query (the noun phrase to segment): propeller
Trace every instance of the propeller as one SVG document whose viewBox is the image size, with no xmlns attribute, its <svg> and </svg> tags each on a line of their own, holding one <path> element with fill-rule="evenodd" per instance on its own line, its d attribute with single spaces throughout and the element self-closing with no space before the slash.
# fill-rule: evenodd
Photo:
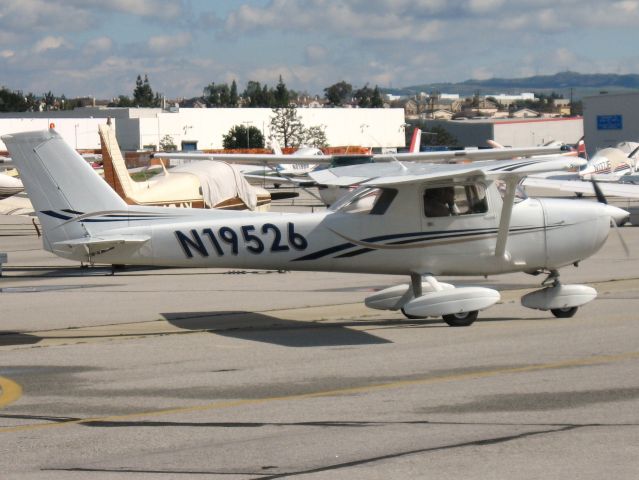
<svg viewBox="0 0 639 480">
<path fill-rule="evenodd" d="M 608 202 L 605 196 L 601 190 L 598 184 L 595 180 L 591 178 L 591 182 L 598 202 L 603 204 L 608 205 Z M 611 217 L 611 222 L 627 257 L 631 255 L 628 247 L 625 241 L 622 236 L 616 221 Z"/>
</svg>

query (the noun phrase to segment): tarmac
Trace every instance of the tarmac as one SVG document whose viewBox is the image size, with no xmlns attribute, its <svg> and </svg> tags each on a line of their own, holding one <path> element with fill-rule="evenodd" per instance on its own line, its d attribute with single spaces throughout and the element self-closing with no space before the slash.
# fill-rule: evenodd
<svg viewBox="0 0 639 480">
<path fill-rule="evenodd" d="M 0 479 L 82 479 L 181 478 L 258 479 L 299 478 L 328 479 L 450 478 L 531 479 L 635 479 L 639 468 L 639 284 L 639 228 L 625 226 L 619 230 L 632 253 L 627 257 L 614 231 L 599 254 L 561 272 L 563 282 L 594 285 L 600 296 L 567 320 L 520 306 L 519 297 L 539 286 L 543 278 L 517 274 L 495 277 L 441 278 L 449 282 L 498 287 L 503 301 L 483 312 L 473 326 L 453 329 L 437 319 L 408 320 L 399 313 L 368 310 L 362 300 L 375 290 L 407 281 L 401 277 L 356 274 L 225 270 L 83 268 L 45 252 L 29 219 L 0 217 L 0 251 L 9 253 L 0 284 Z M 300 203 L 292 208 L 310 208 L 311 203 Z"/>
</svg>

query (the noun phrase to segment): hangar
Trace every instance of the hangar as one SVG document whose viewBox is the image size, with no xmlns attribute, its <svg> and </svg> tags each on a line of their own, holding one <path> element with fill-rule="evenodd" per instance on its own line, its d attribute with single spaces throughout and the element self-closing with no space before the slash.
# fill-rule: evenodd
<svg viewBox="0 0 639 480">
<path fill-rule="evenodd" d="M 517 147 L 540 146 L 553 141 L 557 141 L 568 144 L 576 144 L 583 135 L 583 121 L 581 117 L 573 117 L 545 118 L 471 119 L 444 121 L 446 120 L 426 120 L 419 123 L 426 130 L 436 126 L 442 127 L 457 139 L 459 147 L 487 147 L 486 140 L 492 140 L 505 146 Z"/>
<path fill-rule="evenodd" d="M 270 138 L 270 122 L 273 112 L 270 108 L 174 108 L 167 110 L 156 108 L 114 108 L 87 107 L 66 111 L 8 113 L 0 114 L 0 135 L 22 131 L 47 129 L 53 123 L 68 143 L 79 149 L 94 149 L 100 147 L 97 125 L 112 117 L 118 142 L 123 150 L 157 149 L 163 137 L 168 134 L 179 149 L 202 150 L 222 148 L 222 137 L 234 126 L 240 124 L 253 126 L 261 130 L 266 138 Z M 330 146 L 356 145 L 381 148 L 405 147 L 404 125 L 404 110 L 400 108 L 382 109 L 336 108 L 301 108 L 296 111 L 305 127 L 323 126 Z M 6 149 L 0 141 L 0 151 Z"/>
<path fill-rule="evenodd" d="M 585 144 L 589 155 L 593 155 L 597 150 L 616 145 L 621 142 L 628 141 L 639 142 L 639 91 L 630 93 L 602 94 L 583 98 Z"/>
</svg>

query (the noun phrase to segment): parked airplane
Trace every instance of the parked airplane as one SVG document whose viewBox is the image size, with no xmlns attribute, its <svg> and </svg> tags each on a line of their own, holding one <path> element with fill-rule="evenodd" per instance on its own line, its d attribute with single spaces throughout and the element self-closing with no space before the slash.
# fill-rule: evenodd
<svg viewBox="0 0 639 480">
<path fill-rule="evenodd" d="M 631 142 L 624 142 L 617 148 L 606 148 L 599 151 L 587 161 L 586 165 L 574 174 L 551 172 L 527 177 L 523 182 L 526 187 L 539 187 L 574 193 L 578 195 L 594 193 L 593 186 L 589 180 L 596 180 L 601 190 L 605 195 L 632 198 L 639 198 L 639 177 L 638 173 L 639 165 L 637 158 L 639 150 L 639 144 Z"/>
<path fill-rule="evenodd" d="M 605 148 L 599 151 L 591 158 L 590 158 L 586 167 L 579 172 L 580 178 L 588 180 L 594 178 L 599 181 L 617 181 L 624 175 L 637 173 L 639 166 L 636 156 L 639 151 L 639 144 L 634 144 L 632 149 L 628 152 L 616 147 Z M 630 145 L 627 141 L 623 145 Z"/>
<path fill-rule="evenodd" d="M 0 199 L 6 198 L 21 192 L 24 188 L 22 183 L 19 179 L 0 173 Z"/>
<path fill-rule="evenodd" d="M 252 268 L 392 274 L 410 276 L 411 283 L 387 288 L 368 297 L 365 304 L 372 308 L 403 311 L 409 317 L 441 316 L 451 326 L 468 326 L 477 318 L 478 312 L 495 304 L 501 296 L 495 289 L 480 287 L 456 287 L 437 281 L 437 275 L 489 275 L 522 271 L 533 274 L 548 273 L 541 289 L 523 296 L 522 303 L 526 307 L 550 311 L 557 317 L 573 316 L 578 307 L 596 298 L 596 291 L 589 286 L 560 284 L 558 268 L 583 261 L 601 248 L 610 232 L 611 217 L 621 209 L 598 203 L 556 199 L 515 199 L 517 182 L 526 174 L 547 169 L 543 162 L 534 160 L 498 161 L 477 165 L 389 164 L 387 173 L 370 179 L 327 212 L 307 213 L 273 213 L 216 210 L 155 208 L 127 205 L 54 130 L 2 136 L 20 172 L 43 228 L 44 248 L 64 258 L 93 263 L 204 267 Z M 498 185 L 502 182 L 506 187 L 502 198 Z"/>
<path fill-rule="evenodd" d="M 127 204 L 136 205 L 171 206 L 205 208 L 242 209 L 267 209 L 271 200 L 270 194 L 262 188 L 249 185 L 238 169 L 234 166 L 222 161 L 207 161 L 171 169 L 144 182 L 134 182 L 127 169 L 113 130 L 109 125 L 99 125 L 99 133 L 103 150 L 103 163 L 105 179 L 124 200 Z"/>
</svg>

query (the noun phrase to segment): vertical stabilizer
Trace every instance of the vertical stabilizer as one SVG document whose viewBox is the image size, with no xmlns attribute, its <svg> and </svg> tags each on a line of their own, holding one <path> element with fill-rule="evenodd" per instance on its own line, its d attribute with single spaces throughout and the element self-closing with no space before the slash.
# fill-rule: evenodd
<svg viewBox="0 0 639 480">
<path fill-rule="evenodd" d="M 82 237 L 106 227 L 99 223 L 89 223 L 73 220 L 89 211 L 109 211 L 126 209 L 127 205 L 78 153 L 69 146 L 56 131 L 52 130 L 29 132 L 7 135 L 2 137 L 21 176 L 24 186 L 43 227 L 45 248 L 52 250 L 51 246 L 56 242 Z"/>
<path fill-rule="evenodd" d="M 277 155 L 282 155 L 283 153 L 280 145 L 276 138 L 273 137 L 271 140 L 271 146 L 274 154 Z"/>
<path fill-rule="evenodd" d="M 131 200 L 134 196 L 134 184 L 129 174 L 115 135 L 114 129 L 108 125 L 99 125 L 99 132 L 102 148 L 102 156 L 105 180 L 127 203 L 131 204 L 136 203 Z"/>
<path fill-rule="evenodd" d="M 410 145 L 409 150 L 410 153 L 418 153 L 420 152 L 421 142 L 421 133 L 422 135 L 421 129 L 417 128 L 415 128 L 413 132 L 413 134 Z"/>
</svg>

